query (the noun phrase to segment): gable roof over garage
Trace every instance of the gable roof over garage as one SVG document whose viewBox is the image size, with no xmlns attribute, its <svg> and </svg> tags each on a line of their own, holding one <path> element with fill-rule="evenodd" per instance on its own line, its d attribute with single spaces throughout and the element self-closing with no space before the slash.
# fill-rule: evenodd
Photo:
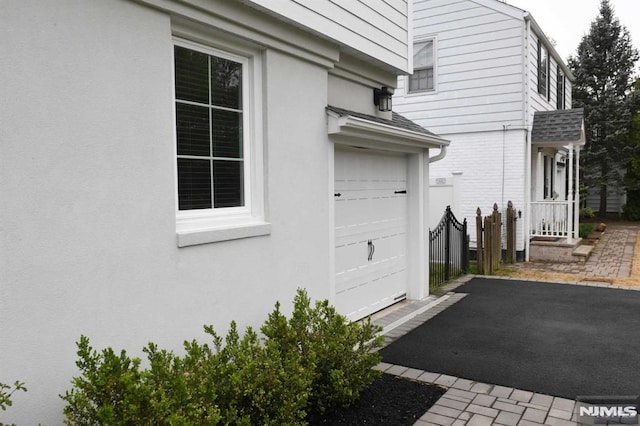
<svg viewBox="0 0 640 426">
<path fill-rule="evenodd" d="M 449 145 L 449 141 L 441 137 L 399 114 L 392 111 L 391 120 L 327 105 L 326 110 L 329 118 L 328 133 L 334 137 L 345 138 L 356 141 L 358 145 L 366 146 L 372 144 L 379 148 L 385 148 L 398 151 L 404 151 L 428 148 L 439 148 Z"/>
</svg>

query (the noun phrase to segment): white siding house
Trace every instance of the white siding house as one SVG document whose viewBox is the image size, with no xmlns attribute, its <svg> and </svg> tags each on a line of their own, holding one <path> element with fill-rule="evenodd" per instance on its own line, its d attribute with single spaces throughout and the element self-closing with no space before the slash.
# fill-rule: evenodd
<svg viewBox="0 0 640 426">
<path fill-rule="evenodd" d="M 429 156 L 449 142 L 395 113 L 381 110 L 372 100 L 383 87 L 394 88 L 399 75 L 410 73 L 413 59 L 410 26 L 413 5 L 404 0 L 336 2 L 332 1 L 194 0 L 32 1 L 6 0 L 0 10 L 0 100 L 0 200 L 0 382 L 25 381 L 29 392 L 14 394 L 14 404 L 1 421 L 20 424 L 61 424 L 63 394 L 75 374 L 75 342 L 84 333 L 96 348 L 124 348 L 136 356 L 148 341 L 179 351 L 185 339 L 205 338 L 201 325 L 212 324 L 223 334 L 232 319 L 241 327 L 260 325 L 278 299 L 286 312 L 297 288 L 305 287 L 313 299 L 326 298 L 355 320 L 406 297 L 420 299 L 428 294 L 427 231 Z"/>
<path fill-rule="evenodd" d="M 395 100 L 395 109 L 407 117 L 450 140 L 445 159 L 433 165 L 431 172 L 433 177 L 448 176 L 453 172 L 462 172 L 461 211 L 471 225 L 470 234 L 473 247 L 475 243 L 475 217 L 478 207 L 487 215 L 495 202 L 503 210 L 510 199 L 522 213 L 518 225 L 517 249 L 521 255 L 526 252 L 528 240 L 524 235 L 547 234 L 549 224 L 561 222 L 561 231 L 552 230 L 567 237 L 574 237 L 574 209 L 565 202 L 578 195 L 566 182 L 574 180 L 578 173 L 568 163 L 569 156 L 577 166 L 574 156 L 585 141 L 582 136 L 576 140 L 566 138 L 542 143 L 531 134 L 539 112 L 571 109 L 571 73 L 531 15 L 527 12 L 496 0 L 466 0 L 451 2 L 444 0 L 414 0 L 414 74 L 399 77 Z M 536 201 L 564 203 L 563 217 L 541 217 L 537 210 Z M 545 229 L 539 229 L 542 223 L 531 223 L 533 217 L 543 221 Z M 572 178 L 565 179 L 570 168 Z"/>
</svg>

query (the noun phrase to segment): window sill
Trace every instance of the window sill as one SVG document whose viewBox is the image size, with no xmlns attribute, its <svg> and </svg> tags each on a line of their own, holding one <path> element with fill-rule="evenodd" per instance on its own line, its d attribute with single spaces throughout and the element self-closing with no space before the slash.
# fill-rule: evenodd
<svg viewBox="0 0 640 426">
<path fill-rule="evenodd" d="M 424 89 L 426 90 L 422 90 L 409 92 L 404 96 L 408 97 L 411 97 L 429 95 L 437 94 L 437 91 L 434 89 Z"/>
<path fill-rule="evenodd" d="M 258 221 L 256 222 L 251 222 L 231 224 L 224 226 L 181 230 L 177 229 L 177 243 L 178 247 L 185 247 L 232 240 L 246 238 L 268 235 L 271 233 L 271 224 L 267 222 Z"/>
</svg>

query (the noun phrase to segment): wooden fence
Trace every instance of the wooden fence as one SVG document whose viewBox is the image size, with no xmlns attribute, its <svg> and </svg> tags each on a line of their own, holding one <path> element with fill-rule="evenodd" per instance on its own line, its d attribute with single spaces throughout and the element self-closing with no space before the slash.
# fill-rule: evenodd
<svg viewBox="0 0 640 426">
<path fill-rule="evenodd" d="M 477 209 L 476 223 L 477 241 L 477 261 L 479 274 L 491 275 L 495 273 L 502 259 L 502 213 L 499 212 L 497 204 L 494 204 L 492 213 L 483 218 L 480 208 Z M 517 213 L 511 201 L 509 201 L 506 214 L 506 250 L 505 263 L 515 263 L 516 257 L 516 227 Z"/>
<path fill-rule="evenodd" d="M 516 230 L 517 212 L 513 205 L 512 201 L 508 201 L 507 208 L 506 217 L 507 215 L 506 224 L 506 254 L 505 263 L 512 264 L 516 263 Z"/>
</svg>

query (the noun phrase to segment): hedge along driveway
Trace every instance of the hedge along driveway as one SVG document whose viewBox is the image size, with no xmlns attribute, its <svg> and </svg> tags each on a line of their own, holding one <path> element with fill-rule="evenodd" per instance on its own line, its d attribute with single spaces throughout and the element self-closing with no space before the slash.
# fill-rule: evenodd
<svg viewBox="0 0 640 426">
<path fill-rule="evenodd" d="M 385 362 L 505 386 L 573 399 L 579 395 L 640 395 L 640 291 L 562 284 L 479 278 L 475 278 L 454 291 L 469 294 L 462 300 L 393 343 L 381 351 Z"/>
</svg>

